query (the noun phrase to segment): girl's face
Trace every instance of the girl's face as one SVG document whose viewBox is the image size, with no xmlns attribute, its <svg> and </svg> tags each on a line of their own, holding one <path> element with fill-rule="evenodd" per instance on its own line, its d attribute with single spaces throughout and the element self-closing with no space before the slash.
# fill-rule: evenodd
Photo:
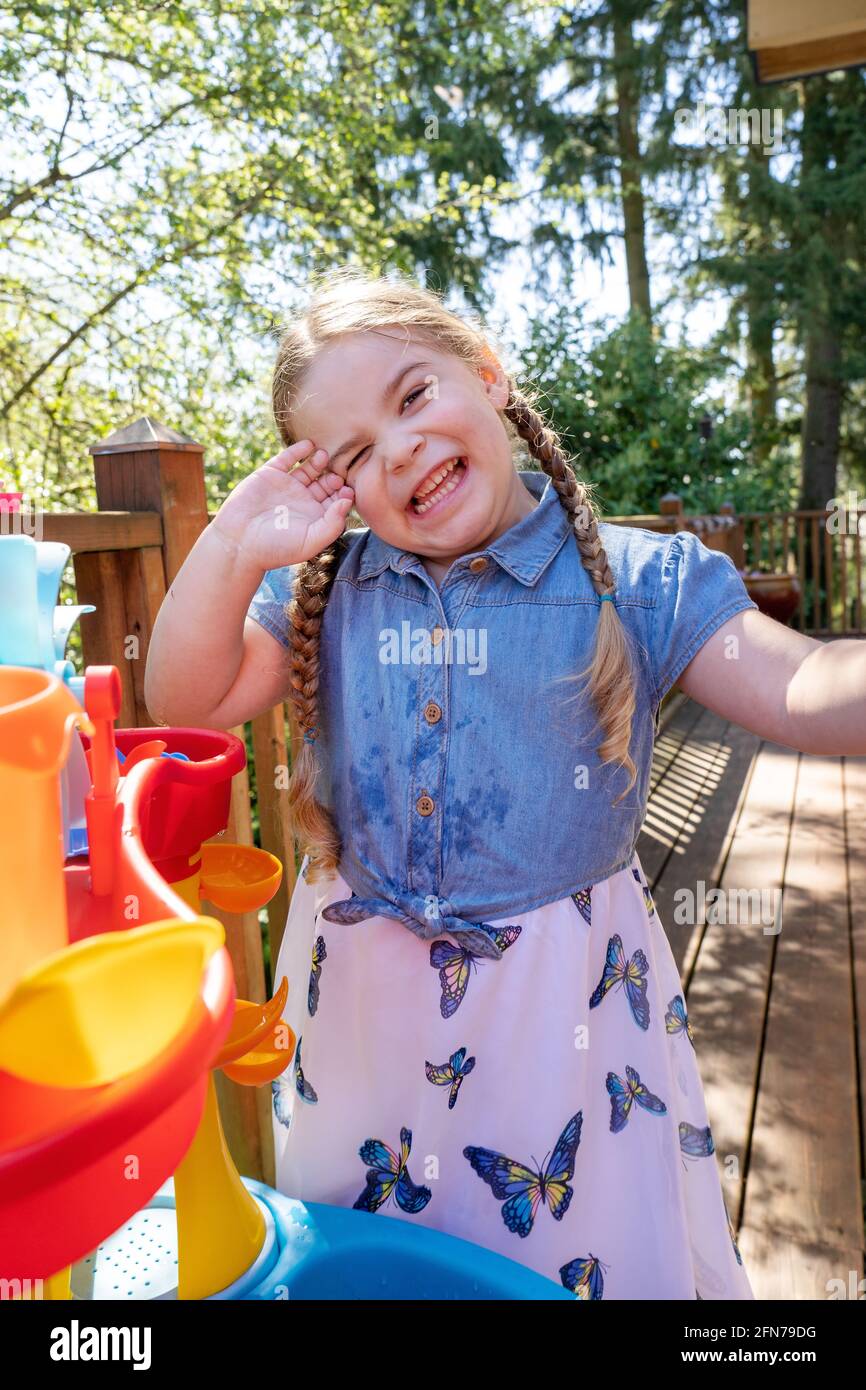
<svg viewBox="0 0 866 1390">
<path fill-rule="evenodd" d="M 477 373 L 455 356 L 437 352 L 422 341 L 408 339 L 404 331 L 389 328 L 346 335 L 323 349 L 307 370 L 292 419 L 294 438 L 309 439 L 329 453 L 329 464 L 355 491 L 355 508 L 367 526 L 387 543 L 430 560 L 437 569 L 447 567 L 455 558 L 489 544 L 537 505 L 515 471 L 509 440 L 499 413 L 508 401 L 508 384 L 497 362 Z M 433 491 L 430 480 L 447 471 Z"/>
</svg>

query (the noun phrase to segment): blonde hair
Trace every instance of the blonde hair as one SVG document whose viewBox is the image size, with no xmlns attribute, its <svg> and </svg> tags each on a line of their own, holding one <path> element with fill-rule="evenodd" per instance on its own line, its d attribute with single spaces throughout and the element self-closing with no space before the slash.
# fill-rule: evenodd
<svg viewBox="0 0 866 1390">
<path fill-rule="evenodd" d="M 282 330 L 273 377 L 272 398 L 275 423 L 284 446 L 296 442 L 290 417 L 304 374 L 324 345 L 341 335 L 401 326 L 439 352 L 453 354 L 474 370 L 489 368 L 493 357 L 485 328 L 474 316 L 457 314 L 445 308 L 440 295 L 401 275 L 372 276 L 355 267 L 345 266 L 320 274 L 303 316 Z M 590 497 L 591 486 L 579 481 L 565 456 L 558 437 L 531 402 L 530 393 L 518 389 L 508 375 L 509 397 L 502 415 L 513 446 L 522 439 L 551 481 L 570 521 L 579 555 L 598 596 L 615 594 L 615 581 L 598 533 L 598 519 Z M 600 760 L 627 768 L 630 779 L 617 801 L 634 786 L 637 771 L 629 753 L 635 701 L 634 665 L 627 635 L 613 602 L 599 604 L 595 647 L 590 665 L 568 680 L 579 680 L 588 675 L 588 692 L 605 738 L 597 749 Z M 323 552 L 302 564 L 286 612 L 289 624 L 291 702 L 301 731 L 317 731 L 321 622 L 344 547 L 342 537 Z M 308 858 L 307 879 L 312 882 L 338 866 L 342 844 L 332 815 L 315 797 L 319 769 L 312 740 L 302 742 L 294 759 L 287 792 L 292 828 Z"/>
</svg>

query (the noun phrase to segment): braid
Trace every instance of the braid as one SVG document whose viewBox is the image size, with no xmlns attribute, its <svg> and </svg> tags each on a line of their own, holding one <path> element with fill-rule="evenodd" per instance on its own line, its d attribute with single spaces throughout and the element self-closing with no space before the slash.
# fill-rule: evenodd
<svg viewBox="0 0 866 1390">
<path fill-rule="evenodd" d="M 334 581 L 342 548 L 341 537 L 333 545 L 301 566 L 286 611 L 289 622 L 290 688 L 288 695 L 300 731 L 312 737 L 301 742 L 292 761 L 292 770 L 287 789 L 287 800 L 294 833 L 309 856 L 307 881 L 317 882 L 322 872 L 336 869 L 340 857 L 341 843 L 336 825 L 329 811 L 316 799 L 315 790 L 319 769 L 312 742 L 318 734 L 318 699 L 321 629 L 324 612 Z"/>
<path fill-rule="evenodd" d="M 581 560 L 599 596 L 615 594 L 615 580 L 598 532 L 598 524 L 587 487 L 578 480 L 559 445 L 557 436 L 522 394 L 512 384 L 504 413 L 548 476 L 570 521 Z M 600 604 L 593 660 L 576 678 L 589 674 L 589 692 L 605 736 L 598 750 L 602 762 L 616 761 L 628 771 L 630 780 L 617 801 L 629 791 L 636 781 L 636 767 L 629 754 L 635 699 L 634 673 L 626 633 L 614 603 Z"/>
</svg>

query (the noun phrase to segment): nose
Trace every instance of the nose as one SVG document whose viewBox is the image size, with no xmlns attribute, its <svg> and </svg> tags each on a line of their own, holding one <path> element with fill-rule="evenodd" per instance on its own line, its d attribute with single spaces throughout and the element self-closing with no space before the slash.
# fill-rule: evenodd
<svg viewBox="0 0 866 1390">
<path fill-rule="evenodd" d="M 387 441 L 384 452 L 385 456 L 385 467 L 387 472 L 399 475 L 411 468 L 424 448 L 424 438 L 414 431 L 401 433 L 398 428 Z"/>
</svg>

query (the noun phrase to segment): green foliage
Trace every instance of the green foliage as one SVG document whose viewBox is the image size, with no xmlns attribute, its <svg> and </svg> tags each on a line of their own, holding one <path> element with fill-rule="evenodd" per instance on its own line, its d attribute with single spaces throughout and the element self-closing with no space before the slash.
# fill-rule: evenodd
<svg viewBox="0 0 866 1390">
<path fill-rule="evenodd" d="M 483 110 L 471 121 L 436 93 L 447 51 L 461 52 L 458 79 L 468 91 L 487 69 L 511 70 L 534 7 L 495 0 L 484 7 L 383 0 L 361 7 L 335 0 L 291 6 L 254 1 L 232 7 L 215 0 L 190 5 L 82 5 L 8 4 L 0 14 L 1 148 L 15 157 L 0 157 L 0 247 L 4 283 L 0 303 L 0 483 L 32 493 L 48 509 L 94 506 L 88 445 L 146 413 L 196 438 L 206 448 L 213 505 L 235 479 L 273 452 L 276 441 L 266 406 L 275 329 L 301 297 L 307 272 L 342 262 L 428 274 L 480 303 L 484 262 L 472 238 L 509 186 L 513 170 Z"/>
<path fill-rule="evenodd" d="M 532 324 L 529 344 L 522 354 L 526 377 L 544 391 L 539 404 L 558 431 L 580 477 L 596 486 L 595 496 L 602 513 L 627 515 L 657 513 L 661 496 L 670 491 L 681 495 L 686 512 L 714 511 L 723 501 L 731 500 L 738 511 L 793 505 L 796 462 L 784 445 L 772 455 L 772 466 L 758 471 L 750 466 L 751 428 L 747 410 L 724 392 L 738 370 L 725 351 L 712 346 L 702 349 L 660 341 L 640 315 L 634 314 L 603 337 L 592 337 L 589 347 L 582 347 L 588 336 L 580 309 L 566 305 Z M 713 425 L 711 437 L 704 441 L 699 424 L 706 413 Z"/>
<path fill-rule="evenodd" d="M 606 0 L 588 7 L 536 0 L 315 0 L 82 5 L 12 1 L 0 9 L 0 489 L 18 487 L 50 511 L 95 507 L 89 446 L 139 416 L 152 414 L 205 446 L 209 507 L 278 446 L 268 403 L 277 328 L 304 298 L 309 272 L 346 262 L 408 272 L 482 313 L 493 307 L 491 272 L 519 247 L 528 283 L 551 308 L 517 348 L 608 512 L 654 511 L 662 491 L 677 490 L 690 510 L 730 500 L 744 510 L 795 504 L 804 400 L 840 393 L 839 487 L 866 485 L 866 267 L 866 75 L 859 69 L 766 88 L 756 86 L 746 54 L 744 0 Z M 631 322 L 606 330 L 560 313 L 589 258 L 603 266 L 621 255 L 627 180 L 641 183 L 655 338 Z M 778 107 L 784 118 L 782 151 L 770 158 L 749 145 L 682 141 L 677 116 L 703 102 L 718 108 Z M 670 326 L 712 294 L 727 307 L 725 325 L 706 348 Z M 623 116 L 635 117 L 640 157 L 623 180 Z M 837 349 L 832 370 L 805 379 L 805 350 Z M 705 443 L 697 425 L 706 410 L 715 428 Z M 623 62 L 628 67 L 629 111 L 622 109 Z M 628 33 L 617 57 L 614 34 Z"/>
</svg>

